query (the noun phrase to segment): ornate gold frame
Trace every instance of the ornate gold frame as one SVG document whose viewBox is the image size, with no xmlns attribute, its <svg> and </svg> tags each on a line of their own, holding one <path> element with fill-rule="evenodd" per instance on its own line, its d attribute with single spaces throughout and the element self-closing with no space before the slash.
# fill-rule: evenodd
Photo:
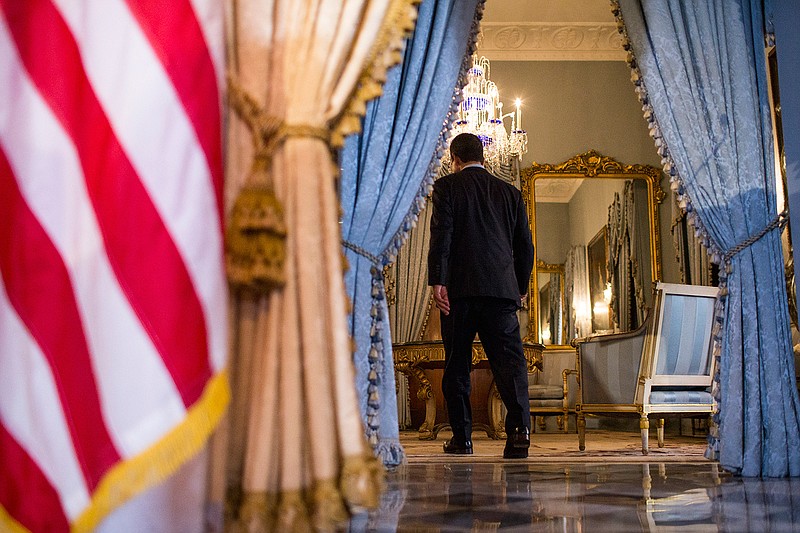
<svg viewBox="0 0 800 533">
<path fill-rule="evenodd" d="M 653 282 L 661 280 L 662 266 L 660 252 L 661 247 L 658 206 L 667 196 L 660 186 L 661 171 L 656 167 L 641 164 L 625 165 L 594 150 L 590 150 L 559 164 L 542 164 L 534 163 L 529 167 L 520 170 L 522 194 L 527 207 L 527 212 L 535 249 L 534 254 L 534 266 L 530 280 L 529 291 L 531 318 L 529 322 L 529 330 L 525 340 L 538 342 L 539 337 L 538 324 L 538 312 L 539 308 L 537 275 L 539 262 L 537 254 L 536 218 L 534 192 L 536 180 L 557 178 L 596 179 L 630 179 L 645 180 L 649 196 L 648 210 L 650 241 L 651 273 Z M 564 348 L 566 346 L 547 345 L 549 349 Z"/>
<path fill-rule="evenodd" d="M 566 338 L 566 325 L 565 302 L 565 290 L 564 279 L 565 273 L 564 264 L 551 264 L 537 259 L 535 269 L 535 273 L 556 273 L 560 274 L 559 281 L 559 285 L 558 289 L 561 295 L 562 305 L 561 313 L 562 317 L 562 333 L 561 337 L 562 339 Z M 538 330 L 538 316 L 537 318 L 537 332 Z M 537 281 L 537 292 L 538 290 L 538 279 Z M 538 305 L 538 297 L 536 301 Z"/>
</svg>

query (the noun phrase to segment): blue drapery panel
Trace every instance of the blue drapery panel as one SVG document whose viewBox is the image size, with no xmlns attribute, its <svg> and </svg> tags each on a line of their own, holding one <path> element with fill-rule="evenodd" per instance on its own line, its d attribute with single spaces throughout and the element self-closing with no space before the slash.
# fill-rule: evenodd
<svg viewBox="0 0 800 533">
<path fill-rule="evenodd" d="M 342 233 L 349 266 L 345 281 L 353 306 L 350 324 L 355 345 L 356 385 L 369 439 L 377 455 L 390 467 L 403 461 L 403 452 L 399 442 L 394 371 L 387 306 L 384 294 L 382 269 L 395 256 L 423 205 L 443 151 L 443 137 L 453 116 L 457 82 L 462 74 L 466 54 L 471 54 L 477 32 L 478 0 L 424 0 L 420 6 L 416 27 L 406 46 L 403 63 L 389 72 L 382 96 L 368 105 L 361 133 L 347 138 L 341 154 L 342 168 L 341 179 Z"/>
<path fill-rule="evenodd" d="M 717 458 L 725 469 L 747 476 L 800 476 L 800 441 L 798 393 L 796 389 L 779 231 L 775 229 L 737 253 L 738 245 L 758 235 L 776 221 L 776 198 L 770 115 L 767 90 L 761 0 L 710 0 L 701 2 L 617 0 L 632 53 L 633 78 L 660 155 L 682 206 L 717 261 L 721 261 L 721 296 L 717 306 L 721 323 L 718 386 L 718 438 L 709 438 L 709 457 Z"/>
</svg>

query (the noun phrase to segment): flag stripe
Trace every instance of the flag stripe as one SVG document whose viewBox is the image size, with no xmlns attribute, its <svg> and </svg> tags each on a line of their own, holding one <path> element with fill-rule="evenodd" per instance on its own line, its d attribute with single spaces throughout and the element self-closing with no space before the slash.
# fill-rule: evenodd
<svg viewBox="0 0 800 533">
<path fill-rule="evenodd" d="M 48 236 L 33 215 L 21 195 L 4 150 L 0 150 L 0 224 L 0 269 L 10 302 L 43 351 L 51 366 L 79 461 L 88 485 L 94 489 L 102 476 L 120 457 L 107 431 L 103 418 L 87 344 L 68 274 L 61 258 Z M 59 320 L 50 319 L 55 308 Z"/>
<path fill-rule="evenodd" d="M 84 70 L 75 40 L 54 5 L 46 0 L 19 2 L 0 0 L 21 57 L 31 78 L 74 142 L 81 161 L 89 192 L 102 232 L 110 262 L 131 304 L 156 345 L 186 405 L 191 405 L 198 399 L 211 374 L 209 366 L 205 322 L 201 306 L 181 256 L 116 137 L 98 101 Z M 98 152 L 104 154 L 105 158 L 96 158 Z"/>
<path fill-rule="evenodd" d="M 76 39 L 87 75 L 118 139 L 168 230 L 186 265 L 206 316 L 213 369 L 221 369 L 227 352 L 226 323 L 226 290 L 222 257 L 222 233 L 215 193 L 207 162 L 192 125 L 166 72 L 124 0 L 109 0 L 105 2 L 77 3 L 67 0 L 55 0 L 56 4 Z M 114 67 L 123 56 L 127 58 L 123 74 Z M 143 98 L 141 80 L 147 80 L 147 98 Z"/>
<path fill-rule="evenodd" d="M 76 454 L 60 400 L 52 371 L 45 356 L 26 330 L 9 301 L 0 276 L 0 338 L 3 342 L 3 348 L 0 352 L 0 421 L 13 438 L 37 464 L 42 473 L 61 495 L 62 505 L 68 517 L 74 518 L 83 510 L 90 500 L 89 491 Z M 0 463 L 0 472 L 5 473 L 5 469 Z"/>
<path fill-rule="evenodd" d="M 69 525 L 56 491 L 38 467 L 36 463 L 14 439 L 1 422 L 0 425 L 0 466 L 4 479 L 14 479 L 16 483 L 0 483 L 0 503 L 13 517 L 19 524 L 34 532 L 43 531 L 56 533 L 69 531 Z"/>
<path fill-rule="evenodd" d="M 216 77 L 216 83 L 220 90 L 218 97 L 225 92 L 227 83 L 225 72 L 225 15 L 226 3 L 213 0 L 191 0 L 192 7 L 199 23 L 211 57 Z"/>
<path fill-rule="evenodd" d="M 53 242 L 67 267 L 86 333 L 107 426 L 118 449 L 126 458 L 140 452 L 166 433 L 185 416 L 186 410 L 161 357 L 127 301 L 108 261 L 75 149 L 70 139 L 28 78 L 11 41 L 3 19 L 0 15 L 0 56 L 8 59 L 0 63 L 0 86 L 9 88 L 15 96 L 15 106 L 0 106 L 0 145 L 3 145 L 25 201 Z M 46 139 L 46 152 L 36 145 L 35 139 Z"/>
<path fill-rule="evenodd" d="M 127 0 L 128 5 L 145 33 L 168 74 L 193 125 L 208 162 L 216 194 L 218 218 L 223 219 L 223 202 L 221 197 L 223 185 L 222 173 L 220 103 L 215 70 L 202 31 L 189 0 L 172 0 L 169 9 L 164 9 L 162 0 Z"/>
<path fill-rule="evenodd" d="M 167 10 L 152 1 L 0 0 L 0 84 L 7 97 L 0 113 L 0 529 L 47 531 L 88 530 L 128 498 L 159 483 L 200 447 L 225 404 L 223 376 L 211 377 L 224 367 L 227 350 L 227 292 L 222 251 L 223 177 L 220 90 L 224 85 L 223 5 L 216 0 L 175 0 Z"/>
</svg>

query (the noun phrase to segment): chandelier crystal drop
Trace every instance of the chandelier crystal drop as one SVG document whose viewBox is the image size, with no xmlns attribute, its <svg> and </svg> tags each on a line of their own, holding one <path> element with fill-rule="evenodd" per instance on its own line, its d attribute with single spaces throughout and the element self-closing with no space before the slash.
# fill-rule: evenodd
<svg viewBox="0 0 800 533">
<path fill-rule="evenodd" d="M 472 67 L 468 70 L 467 83 L 462 90 L 462 100 L 459 106 L 458 117 L 454 123 L 451 139 L 461 133 L 473 133 L 480 138 L 484 146 L 484 157 L 489 168 L 498 169 L 500 165 L 508 165 L 515 157 L 520 157 L 527 152 L 527 134 L 521 125 L 521 101 L 517 98 L 515 111 L 504 114 L 503 107 L 496 84 L 490 80 L 490 64 L 487 58 L 474 55 Z M 504 120 L 510 118 L 510 134 L 506 128 Z M 445 156 L 449 164 L 449 150 Z"/>
</svg>

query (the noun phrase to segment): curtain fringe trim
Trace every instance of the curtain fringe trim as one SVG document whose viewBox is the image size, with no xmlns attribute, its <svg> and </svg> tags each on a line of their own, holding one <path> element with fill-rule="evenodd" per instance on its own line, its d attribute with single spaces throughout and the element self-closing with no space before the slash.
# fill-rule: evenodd
<svg viewBox="0 0 800 533">
<path fill-rule="evenodd" d="M 414 30 L 417 16 L 417 6 L 422 0 L 393 0 L 389 7 L 370 54 L 353 94 L 344 110 L 334 122 L 331 135 L 331 145 L 335 148 L 341 147 L 347 135 L 359 132 L 361 128 L 360 118 L 366 113 L 366 102 L 381 95 L 388 70 L 402 60 L 402 52 L 406 37 Z"/>
<path fill-rule="evenodd" d="M 405 453 L 398 440 L 383 440 L 378 445 L 375 451 L 376 455 L 383 463 L 386 467 L 395 467 L 405 463 L 406 459 Z"/>
<path fill-rule="evenodd" d="M 480 30 L 480 22 L 482 18 L 486 0 L 479 0 L 476 6 L 476 10 L 468 41 L 466 52 L 463 58 L 452 101 L 445 118 L 444 125 L 437 143 L 437 147 L 413 202 L 400 227 L 380 256 L 384 265 L 394 261 L 399 251 L 407 239 L 410 232 L 417 224 L 419 215 L 426 206 L 426 200 L 432 189 L 434 178 L 438 173 L 452 130 L 452 126 L 457 116 L 459 106 L 462 100 L 461 88 L 467 84 L 467 72 L 472 63 L 472 57 L 477 47 L 477 40 Z"/>
<path fill-rule="evenodd" d="M 720 263 L 725 254 L 713 239 L 697 215 L 685 187 L 684 182 L 678 171 L 664 138 L 649 97 L 645 82 L 634 53 L 624 20 L 619 0 L 610 0 L 612 12 L 616 20 L 623 47 L 627 53 L 626 60 L 631 70 L 631 77 L 638 99 L 642 105 L 643 115 L 648 124 L 649 134 L 652 138 L 659 154 L 664 172 L 669 176 L 671 190 L 676 194 L 678 205 L 711 257 L 712 262 Z M 719 287 L 720 291 L 715 304 L 715 324 L 719 324 L 719 332 L 713 335 L 713 354 L 716 369 L 712 384 L 712 392 L 718 407 L 720 404 L 720 378 L 719 374 L 722 343 L 722 331 L 724 324 L 727 289 L 727 277 L 725 269 L 720 269 Z M 720 421 L 719 406 L 712 418 L 714 425 L 709 431 L 707 448 L 705 454 L 706 458 L 718 461 L 720 446 L 718 426 Z"/>
<path fill-rule="evenodd" d="M 5 509 L 1 504 L 0 507 L 0 530 L 5 531 L 9 533 L 30 533 L 30 531 L 14 519 Z"/>
<path fill-rule="evenodd" d="M 643 115 L 648 124 L 649 135 L 652 137 L 661 161 L 663 169 L 670 179 L 670 187 L 676 194 L 681 211 L 685 213 L 688 221 L 695 229 L 697 235 L 712 256 L 714 262 L 719 263 L 724 255 L 720 248 L 695 213 L 691 200 L 686 192 L 683 180 L 679 174 L 676 166 L 667 146 L 650 100 L 643 77 L 639 68 L 623 18 L 619 0 L 610 0 L 612 11 L 616 19 L 618 31 L 621 37 L 623 47 L 627 53 L 626 60 L 631 70 L 631 80 L 635 86 L 635 91 L 639 100 L 642 105 Z"/>
<path fill-rule="evenodd" d="M 346 520 L 351 512 L 377 508 L 384 485 L 384 471 L 374 456 L 367 454 L 363 456 L 352 456 L 344 459 L 338 478 L 316 480 L 311 487 L 278 492 L 248 492 L 243 495 L 241 504 L 227 518 L 224 530 L 233 533 L 243 533 L 253 531 L 333 531 Z"/>
<path fill-rule="evenodd" d="M 713 336 L 713 354 L 716 369 L 712 384 L 712 394 L 718 407 L 712 418 L 713 426 L 709 431 L 707 448 L 704 457 L 713 460 L 719 460 L 720 453 L 719 426 L 721 420 L 719 408 L 721 397 L 720 368 L 725 321 L 725 308 L 728 292 L 728 278 L 732 270 L 732 260 L 734 256 L 754 243 L 774 229 L 784 227 L 788 220 L 788 214 L 785 210 L 757 234 L 725 251 L 716 243 L 696 213 L 664 138 L 649 97 L 644 80 L 635 57 L 622 14 L 619 0 L 610 0 L 612 9 L 623 44 L 623 48 L 627 51 L 627 62 L 632 70 L 631 79 L 635 86 L 635 91 L 642 105 L 644 116 L 648 123 L 649 134 L 653 138 L 665 172 L 670 176 L 670 187 L 676 194 L 679 207 L 708 251 L 712 261 L 723 266 L 719 274 L 719 293 L 715 307 L 715 328 Z"/>
<path fill-rule="evenodd" d="M 361 118 L 366 113 L 366 101 L 379 97 L 382 93 L 388 70 L 402 61 L 402 54 L 407 38 L 415 29 L 418 13 L 417 6 L 422 0 L 394 0 L 388 9 L 365 69 L 350 101 L 332 129 L 331 144 L 335 147 L 342 147 L 346 135 L 361 131 Z M 372 289 L 373 301 L 372 305 L 371 346 L 369 354 L 369 367 L 366 438 L 375 449 L 378 441 L 380 398 L 378 388 L 383 369 L 381 357 L 383 350 L 381 331 L 383 319 L 379 301 L 385 297 L 382 280 L 381 259 L 359 246 L 344 240 L 342 246 L 370 260 L 373 264 L 371 271 L 373 276 Z M 380 279 L 380 286 L 376 292 L 376 278 Z"/>
<path fill-rule="evenodd" d="M 362 247 L 348 241 L 343 241 L 343 246 L 373 263 L 371 270 L 372 280 L 371 294 L 372 298 L 371 316 L 372 322 L 370 330 L 371 344 L 368 356 L 369 370 L 368 374 L 366 422 L 366 436 L 376 456 L 384 460 L 385 466 L 395 466 L 404 462 L 404 453 L 399 443 L 386 445 L 394 448 L 391 453 L 382 453 L 382 442 L 380 438 L 380 411 L 381 401 L 379 389 L 384 372 L 383 363 L 383 326 L 384 318 L 380 301 L 385 299 L 382 267 L 392 262 L 417 222 L 419 214 L 425 206 L 427 197 L 432 187 L 434 177 L 438 171 L 460 102 L 461 88 L 466 82 L 466 73 L 471 63 L 471 57 L 476 47 L 485 0 L 479 0 L 474 17 L 467 48 L 461 67 L 452 102 L 445 119 L 445 125 L 440 135 L 436 150 L 409 211 L 404 218 L 399 229 L 390 240 L 388 246 L 377 256 Z"/>
<path fill-rule="evenodd" d="M 407 239 L 409 233 L 416 226 L 419 215 L 426 205 L 426 199 L 432 188 L 434 177 L 438 172 L 442 158 L 445 153 L 447 142 L 451 135 L 452 126 L 457 115 L 459 106 L 462 100 L 461 89 L 467 83 L 467 72 L 471 65 L 473 55 L 477 47 L 477 40 L 480 30 L 480 22 L 482 18 L 486 0 L 478 0 L 466 52 L 463 59 L 453 97 L 452 102 L 445 118 L 445 124 L 441 132 L 435 153 L 409 210 L 395 235 L 391 238 L 387 247 L 377 256 L 363 248 L 348 241 L 343 241 L 343 246 L 368 259 L 375 264 L 382 267 L 391 263 L 395 260 L 397 254 Z"/>
<path fill-rule="evenodd" d="M 381 303 L 385 298 L 385 291 L 382 268 L 377 264 L 373 264 L 370 271 L 372 278 L 371 296 L 372 296 L 370 337 L 371 345 L 368 354 L 369 373 L 368 371 L 366 436 L 375 454 L 380 442 L 380 415 L 381 401 L 379 388 L 382 383 L 385 369 L 383 363 L 384 350 L 383 341 L 383 329 L 384 315 Z"/>
<path fill-rule="evenodd" d="M 219 422 L 230 400 L 230 391 L 227 379 L 227 372 L 223 371 L 209 381 L 201 398 L 189 409 L 183 422 L 169 432 L 155 444 L 140 454 L 116 465 L 104 477 L 93 494 L 89 506 L 72 524 L 71 531 L 76 533 L 92 531 L 103 519 L 118 507 L 135 496 L 161 483 L 173 474 L 184 464 L 202 450 L 208 438 Z"/>
</svg>

